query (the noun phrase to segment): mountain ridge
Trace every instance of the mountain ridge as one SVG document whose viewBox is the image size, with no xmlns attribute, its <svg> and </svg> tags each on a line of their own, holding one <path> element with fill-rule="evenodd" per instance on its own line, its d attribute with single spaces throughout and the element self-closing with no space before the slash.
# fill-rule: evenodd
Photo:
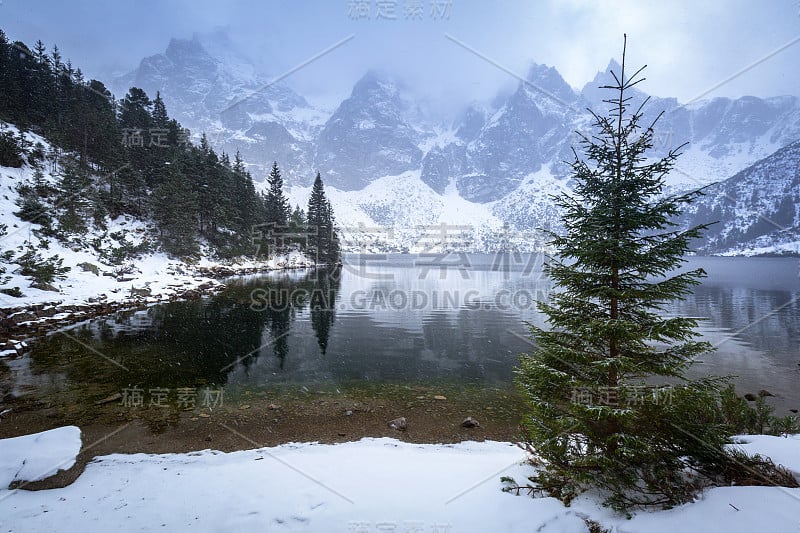
<svg viewBox="0 0 800 533">
<path fill-rule="evenodd" d="M 145 58 L 135 72 L 117 80 L 116 90 L 133 80 L 150 93 L 160 91 L 171 112 L 195 133 L 205 131 L 214 146 L 231 154 L 239 149 L 257 180 L 263 177 L 273 160 L 281 165 L 289 187 L 307 187 L 318 169 L 328 185 L 344 193 L 336 196 L 343 206 L 333 205 L 341 215 L 345 204 L 359 211 L 349 218 L 363 222 L 397 225 L 418 216 L 420 221 L 429 218 L 422 208 L 404 203 L 404 212 L 386 204 L 388 198 L 408 192 L 389 176 L 414 176 L 440 200 L 453 193 L 475 212 L 474 225 L 496 229 L 499 223 L 524 232 L 535 226 L 558 227 L 558 217 L 546 188 L 569 190 L 569 166 L 578 131 L 590 133 L 592 123 L 587 107 L 603 112 L 601 85 L 609 84 L 611 69 L 619 73 L 615 59 L 580 89 L 570 87 L 554 66 L 533 63 L 514 91 L 496 96 L 495 102 L 468 104 L 454 122 L 445 125 L 425 118 L 424 113 L 404 96 L 400 83 L 384 72 L 369 70 L 355 83 L 352 91 L 331 113 L 319 110 L 281 81 L 273 83 L 248 64 L 230 64 L 235 53 L 224 54 L 225 43 L 217 47 L 229 63 L 212 57 L 203 45 L 201 37 L 172 40 L 164 53 Z M 795 96 L 716 98 L 681 105 L 676 98 L 653 97 L 636 88 L 631 107 L 649 98 L 644 121 L 651 120 L 664 111 L 657 126 L 654 158 L 688 141 L 675 171 L 666 178 L 672 189 L 685 190 L 723 181 L 800 138 L 800 100 Z M 373 203 L 360 192 L 375 183 L 389 187 L 380 203 Z M 376 215 L 380 209 L 397 214 L 394 218 Z M 348 193 L 359 200 L 344 202 Z"/>
</svg>

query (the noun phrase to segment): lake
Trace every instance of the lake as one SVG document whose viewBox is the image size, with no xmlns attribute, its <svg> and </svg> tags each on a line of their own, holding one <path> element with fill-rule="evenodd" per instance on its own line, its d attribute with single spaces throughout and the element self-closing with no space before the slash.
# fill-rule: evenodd
<svg viewBox="0 0 800 533">
<path fill-rule="evenodd" d="M 512 253 L 492 255 L 465 254 L 433 255 L 348 255 L 338 277 L 325 272 L 298 271 L 280 272 L 229 280 L 227 290 L 211 298 L 167 304 L 87 321 L 35 342 L 29 356 L 8 362 L 11 371 L 6 384 L 17 392 L 68 391 L 97 398 L 119 391 L 143 391 L 148 402 L 159 390 L 165 401 L 180 402 L 179 390 L 224 390 L 227 395 L 247 390 L 334 388 L 368 384 L 440 384 L 509 388 L 519 354 L 530 349 L 525 322 L 544 326 L 543 316 L 536 311 L 535 300 L 545 299 L 554 288 L 541 271 L 542 256 Z M 671 313 L 705 318 L 699 333 L 718 348 L 691 367 L 693 375 L 735 375 L 739 393 L 767 390 L 776 395 L 770 401 L 781 415 L 800 406 L 800 288 L 797 258 L 690 258 L 688 267 L 703 267 L 709 276 L 687 299 L 674 305 Z"/>
</svg>

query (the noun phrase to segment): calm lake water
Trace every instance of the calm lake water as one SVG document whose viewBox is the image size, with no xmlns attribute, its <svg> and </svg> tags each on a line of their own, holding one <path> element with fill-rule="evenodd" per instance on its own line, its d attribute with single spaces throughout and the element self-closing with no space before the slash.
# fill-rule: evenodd
<svg viewBox="0 0 800 533">
<path fill-rule="evenodd" d="M 510 386 L 518 355 L 528 350 L 526 321 L 543 326 L 543 316 L 536 311 L 534 300 L 546 299 L 553 287 L 541 273 L 541 256 L 527 254 L 423 256 L 348 256 L 338 277 L 325 272 L 282 272 L 231 280 L 223 294 L 203 300 L 173 303 L 88 321 L 37 342 L 28 357 L 10 361 L 12 386 L 18 391 L 57 389 L 91 390 L 96 396 L 131 387 L 171 389 L 214 386 L 234 390 L 292 386 L 305 387 L 334 386 L 356 383 L 466 383 L 496 387 Z M 706 318 L 700 330 L 704 338 L 718 346 L 716 351 L 703 357 L 692 369 L 693 374 L 735 375 L 739 393 L 766 389 L 777 396 L 771 400 L 781 414 L 800 405 L 800 285 L 797 258 L 691 258 L 688 267 L 702 266 L 710 275 L 691 297 L 674 306 L 673 313 Z"/>
</svg>

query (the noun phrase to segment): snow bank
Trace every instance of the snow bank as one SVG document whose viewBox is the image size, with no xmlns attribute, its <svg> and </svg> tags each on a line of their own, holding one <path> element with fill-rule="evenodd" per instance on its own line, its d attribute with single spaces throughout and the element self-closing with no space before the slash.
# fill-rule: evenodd
<svg viewBox="0 0 800 533">
<path fill-rule="evenodd" d="M 111 530 L 276 531 L 342 532 L 351 531 L 504 531 L 531 531 L 544 524 L 542 531 L 585 532 L 585 523 L 572 511 L 553 499 L 533 500 L 501 493 L 499 478 L 503 474 L 524 475 L 522 450 L 510 444 L 493 442 L 449 445 L 415 445 L 384 438 L 336 445 L 290 444 L 266 449 L 228 453 L 207 451 L 185 454 L 149 455 L 109 455 L 92 462 L 74 484 L 62 489 L 35 492 L 17 491 L 5 497 L 0 491 L 0 521 L 9 528 L 30 531 Z"/>
<path fill-rule="evenodd" d="M 630 521 L 605 509 L 599 510 L 593 501 L 582 499 L 573 503 L 573 508 L 577 511 L 583 510 L 604 527 L 616 532 L 669 533 L 710 532 L 741 533 L 766 532 L 797 532 L 800 525 L 800 489 L 787 489 L 779 487 L 722 487 L 706 491 L 698 501 L 665 511 L 638 512 Z"/>
<path fill-rule="evenodd" d="M 75 483 L 65 488 L 34 492 L 0 490 L 0 522 L 10 530 L 41 531 L 66 530 L 154 530 L 232 531 L 377 532 L 473 532 L 500 531 L 586 532 L 589 518 L 616 532 L 725 531 L 729 533 L 757 531 L 796 531 L 800 517 L 800 490 L 775 487 L 728 487 L 709 490 L 696 502 L 667 511 L 639 512 L 630 521 L 602 507 L 589 495 L 580 496 L 569 509 L 553 498 L 534 499 L 501 492 L 500 476 L 509 475 L 523 481 L 530 472 L 521 449 L 506 442 L 466 442 L 453 445 L 409 444 L 385 437 L 335 445 L 297 444 L 230 453 L 211 451 L 157 455 L 109 455 L 93 461 Z M 749 452 L 784 454 L 796 463 L 800 454 L 800 435 L 785 440 L 777 437 L 747 436 Z M 55 432 L 69 431 L 74 436 L 77 428 L 63 428 Z M 1 454 L 4 469 L 7 455 Z M 43 443 L 31 441 L 31 448 Z"/>
<path fill-rule="evenodd" d="M 66 470 L 72 467 L 81 448 L 81 434 L 80 429 L 74 426 L 67 426 L 35 434 L 0 440 L 0 488 L 5 489 L 14 481 L 38 481 L 53 475 L 59 470 Z"/>
<path fill-rule="evenodd" d="M 763 435 L 743 435 L 734 437 L 735 446 L 752 455 L 757 453 L 761 455 L 770 457 L 776 463 L 782 465 L 793 472 L 796 476 L 800 476 L 800 434 L 786 437 Z M 798 530 L 800 530 L 800 518 L 798 521 Z M 798 513 L 800 513 L 800 507 L 798 507 Z"/>
</svg>

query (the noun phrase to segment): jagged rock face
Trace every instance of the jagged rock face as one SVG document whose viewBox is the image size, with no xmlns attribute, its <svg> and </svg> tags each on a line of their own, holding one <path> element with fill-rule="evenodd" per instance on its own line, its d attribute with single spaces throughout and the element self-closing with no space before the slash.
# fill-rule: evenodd
<svg viewBox="0 0 800 533">
<path fill-rule="evenodd" d="M 733 148 L 738 144 L 754 145 L 760 141 L 781 145 L 798 139 L 800 132 L 797 99 L 793 97 L 783 97 L 762 99 L 753 97 L 743 97 L 738 99 L 716 98 L 694 111 L 692 115 L 695 140 L 712 156 L 722 158 L 733 153 Z"/>
<path fill-rule="evenodd" d="M 465 146 L 458 144 L 450 144 L 444 147 L 433 147 L 428 153 L 422 162 L 421 177 L 422 181 L 439 194 L 443 194 L 453 176 L 460 176 L 464 174 L 465 151 Z"/>
<path fill-rule="evenodd" d="M 455 136 L 463 142 L 468 142 L 475 139 L 479 135 L 487 120 L 486 111 L 478 106 L 472 105 L 467 108 L 456 123 L 455 127 L 456 131 Z"/>
<path fill-rule="evenodd" d="M 695 245 L 703 253 L 717 253 L 734 249 L 761 248 L 797 240 L 800 235 L 800 140 L 761 160 L 727 180 L 707 188 L 704 195 L 688 208 L 682 220 L 686 226 L 716 222 Z"/>
<path fill-rule="evenodd" d="M 419 136 L 416 131 L 404 118 L 406 107 L 395 85 L 370 72 L 356 84 L 350 97 L 343 102 L 326 123 L 318 138 L 315 165 L 326 178 L 326 183 L 343 190 L 354 190 L 362 188 L 379 177 L 398 174 L 419 168 L 423 154 L 418 146 Z"/>
<path fill-rule="evenodd" d="M 497 111 L 480 130 L 475 139 L 468 143 L 465 153 L 465 161 L 461 164 L 450 164 L 453 169 L 463 168 L 464 173 L 456 179 L 458 191 L 466 199 L 477 202 L 487 202 L 499 200 L 520 186 L 523 177 L 540 170 L 545 163 L 558 163 L 567 154 L 572 130 L 585 115 L 577 105 L 579 98 L 554 68 L 534 64 L 526 81 L 521 83 L 502 108 Z"/>
<path fill-rule="evenodd" d="M 256 179 L 262 179 L 272 160 L 278 160 L 289 174 L 296 175 L 298 183 L 310 182 L 313 176 L 310 162 L 313 149 L 309 141 L 316 136 L 325 116 L 311 107 L 303 97 L 281 83 L 273 83 L 266 77 L 255 74 L 253 66 L 232 54 L 227 59 L 235 63 L 225 63 L 214 57 L 208 52 L 199 38 L 189 39 L 173 39 L 164 53 L 144 58 L 136 70 L 116 80 L 113 88 L 122 96 L 130 86 L 141 87 L 152 97 L 160 91 L 171 116 L 196 133 L 205 132 L 216 148 L 231 153 L 239 150 L 247 162 L 253 165 L 252 170 Z"/>
</svg>

